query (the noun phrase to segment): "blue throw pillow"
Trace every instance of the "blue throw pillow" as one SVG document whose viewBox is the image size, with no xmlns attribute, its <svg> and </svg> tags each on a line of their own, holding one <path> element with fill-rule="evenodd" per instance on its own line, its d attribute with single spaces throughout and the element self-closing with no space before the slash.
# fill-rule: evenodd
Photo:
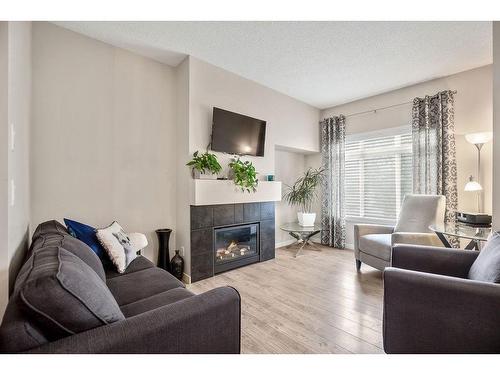
<svg viewBox="0 0 500 375">
<path fill-rule="evenodd" d="M 74 237 L 80 240 L 86 244 L 96 253 L 103 263 L 107 263 L 109 260 L 107 254 L 102 246 L 99 242 L 96 236 L 96 229 L 88 225 L 75 221 L 64 218 L 64 221 L 70 234 Z"/>
</svg>

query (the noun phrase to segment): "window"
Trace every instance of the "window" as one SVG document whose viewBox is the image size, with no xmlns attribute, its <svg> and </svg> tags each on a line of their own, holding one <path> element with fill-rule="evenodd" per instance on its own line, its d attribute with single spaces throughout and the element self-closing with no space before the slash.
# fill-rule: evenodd
<svg viewBox="0 0 500 375">
<path fill-rule="evenodd" d="M 383 131 L 351 135 L 346 137 L 345 164 L 345 171 L 346 175 L 345 184 L 346 216 L 360 218 L 396 220 L 399 213 L 400 205 L 404 196 L 412 192 L 412 146 L 411 131 L 409 127 L 387 129 Z"/>
</svg>

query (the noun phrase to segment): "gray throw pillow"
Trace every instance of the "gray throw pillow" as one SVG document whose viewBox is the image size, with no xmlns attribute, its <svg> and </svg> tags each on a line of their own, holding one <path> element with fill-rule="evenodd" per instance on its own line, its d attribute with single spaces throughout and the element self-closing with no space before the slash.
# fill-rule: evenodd
<svg viewBox="0 0 500 375">
<path fill-rule="evenodd" d="M 56 340 L 66 336 L 116 322 L 125 319 L 115 299 L 102 279 L 88 265 L 75 255 L 61 247 L 52 246 L 40 249 L 34 252 L 30 260 L 30 266 L 25 281 L 18 287 L 24 309 L 50 341 Z"/>
<path fill-rule="evenodd" d="M 500 233 L 494 232 L 472 265 L 469 271 L 468 278 L 473 280 L 496 283 L 500 283 Z"/>
</svg>

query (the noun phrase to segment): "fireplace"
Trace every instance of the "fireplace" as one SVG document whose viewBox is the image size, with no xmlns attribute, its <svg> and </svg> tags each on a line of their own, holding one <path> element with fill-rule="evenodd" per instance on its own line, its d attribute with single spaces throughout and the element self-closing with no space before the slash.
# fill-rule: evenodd
<svg viewBox="0 0 500 375">
<path fill-rule="evenodd" d="M 215 274 L 256 262 L 262 262 L 275 258 L 275 202 L 252 202 L 254 203 L 190 206 L 190 239 L 191 283 L 211 277 Z M 217 249 L 221 250 L 217 258 Z"/>
<path fill-rule="evenodd" d="M 259 261 L 259 223 L 251 223 L 242 225 L 214 228 L 214 273 L 218 273 Z"/>
</svg>

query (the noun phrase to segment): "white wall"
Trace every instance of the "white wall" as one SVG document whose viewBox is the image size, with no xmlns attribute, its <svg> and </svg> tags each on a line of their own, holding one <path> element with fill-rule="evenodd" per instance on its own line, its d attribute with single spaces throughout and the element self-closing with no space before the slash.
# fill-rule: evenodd
<svg viewBox="0 0 500 375">
<path fill-rule="evenodd" d="M 10 181 L 14 186 L 14 191 L 10 191 L 10 196 L 14 195 L 13 201 L 10 201 L 8 210 L 9 230 L 8 246 L 9 250 L 9 287 L 12 291 L 15 279 L 26 254 L 29 240 L 30 206 L 29 160 L 30 148 L 31 101 L 31 22 L 9 22 L 9 97 L 8 114 L 9 132 L 12 125 L 14 133 L 14 149 L 9 149 L 9 160 L 8 164 L 9 172 L 9 188 L 13 189 Z"/>
<path fill-rule="evenodd" d="M 277 149 L 275 152 L 275 179 L 282 182 L 283 189 L 285 189 L 287 185 L 291 186 L 305 171 L 306 154 L 281 149 Z M 297 221 L 297 208 L 290 205 L 284 201 L 276 202 L 275 233 L 276 245 L 277 247 L 286 245 L 294 242 L 294 239 L 286 232 L 279 229 L 280 225 L 285 223 Z"/>
<path fill-rule="evenodd" d="M 0 24 L 0 317 L 2 317 L 8 300 L 9 288 L 8 229 L 8 22 L 1 21 Z"/>
<path fill-rule="evenodd" d="M 317 152 L 319 148 L 319 136 L 318 129 L 319 113 L 318 109 L 261 85 L 190 56 L 189 61 L 189 140 L 188 154 L 179 154 L 179 157 L 184 158 L 184 163 L 190 159 L 192 153 L 197 150 L 205 150 L 209 142 L 212 122 L 212 110 L 214 106 L 255 117 L 267 121 L 265 153 L 265 157 L 248 157 L 254 164 L 261 178 L 268 174 L 275 174 L 275 149 L 276 145 L 292 148 L 302 152 Z M 186 272 L 190 272 L 189 225 L 178 223 L 177 232 L 185 241 L 177 241 L 177 247 L 185 247 Z M 228 156 L 218 153 L 219 159 L 227 172 Z M 179 202 L 181 209 L 189 210 L 189 200 Z"/>
<path fill-rule="evenodd" d="M 145 232 L 150 244 L 144 253 L 148 258 L 156 260 L 157 242 L 154 229 L 168 227 L 175 229 L 176 195 L 176 82 L 173 68 L 44 22 L 35 22 L 33 26 L 33 119 L 31 156 L 32 228 L 45 220 L 71 218 L 99 227 L 106 226 L 116 219 L 128 232 Z"/>
<path fill-rule="evenodd" d="M 458 176 L 458 210 L 476 211 L 475 206 L 476 202 L 474 193 L 464 192 L 464 187 L 470 174 L 476 176 L 477 154 L 476 148 L 465 141 L 464 134 L 483 131 L 492 131 L 492 66 L 489 65 L 442 78 L 407 87 L 321 111 L 321 118 L 342 114 L 347 115 L 410 101 L 414 98 L 433 94 L 443 90 L 457 90 L 455 97 L 455 118 Z M 411 124 L 411 103 L 401 106 L 347 118 L 346 123 L 346 133 L 351 134 Z M 484 146 L 481 153 L 481 183 L 484 189 L 483 196 L 484 207 L 486 212 L 492 213 L 492 142 Z M 352 223 L 348 223 L 347 243 L 352 244 Z M 319 156 L 314 160 L 319 164 Z"/>
</svg>

